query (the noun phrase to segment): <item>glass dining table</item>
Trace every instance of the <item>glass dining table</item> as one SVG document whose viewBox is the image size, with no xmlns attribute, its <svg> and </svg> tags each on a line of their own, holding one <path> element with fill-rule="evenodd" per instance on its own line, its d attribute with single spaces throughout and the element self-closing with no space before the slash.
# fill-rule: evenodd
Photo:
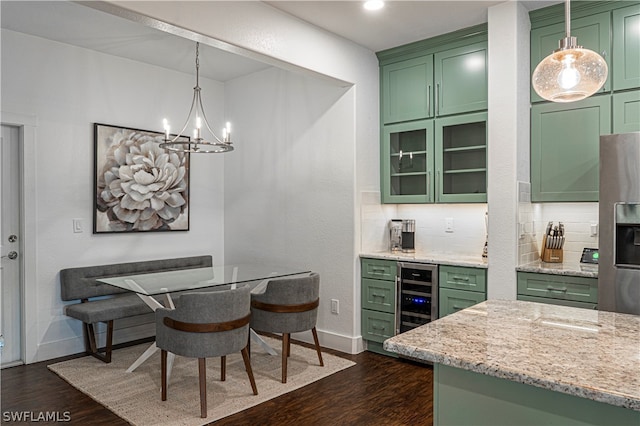
<svg viewBox="0 0 640 426">
<path fill-rule="evenodd" d="M 97 278 L 96 280 L 116 287 L 134 292 L 153 310 L 163 307 L 174 308 L 172 295 L 188 292 L 203 291 L 218 286 L 247 284 L 252 287 L 252 293 L 263 292 L 269 279 L 288 277 L 307 274 L 312 271 L 301 268 L 255 263 L 251 264 L 234 264 L 197 268 Z M 155 342 L 125 371 L 132 372 L 158 350 Z M 263 347 L 269 354 L 276 355 L 275 351 L 262 340 L 255 332 L 251 329 L 251 339 Z M 173 354 L 168 354 L 168 370 L 170 373 L 174 358 Z M 164 298 L 164 304 L 159 301 Z"/>
</svg>

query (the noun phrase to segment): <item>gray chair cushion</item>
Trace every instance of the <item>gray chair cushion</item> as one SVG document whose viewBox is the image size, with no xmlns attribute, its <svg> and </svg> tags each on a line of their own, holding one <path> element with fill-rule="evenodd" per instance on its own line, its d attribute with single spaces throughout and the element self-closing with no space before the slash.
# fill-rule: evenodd
<svg viewBox="0 0 640 426">
<path fill-rule="evenodd" d="M 223 288 L 205 292 L 183 293 L 176 302 L 175 310 L 161 308 L 156 310 L 156 345 L 160 348 L 172 353 L 188 357 L 199 358 L 217 357 L 240 351 L 247 346 L 249 333 L 249 324 L 230 331 L 207 333 L 185 332 L 167 327 L 163 322 L 165 316 L 186 323 L 218 323 L 231 321 L 247 316 L 250 312 L 250 287 L 245 284 L 235 289 Z"/>
<path fill-rule="evenodd" d="M 307 303 L 317 300 L 319 296 L 319 273 L 312 273 L 308 276 L 292 278 L 274 279 L 269 281 L 264 292 L 251 295 L 252 300 L 270 304 L 287 305 L 294 305 Z M 281 333 L 292 333 L 310 330 L 316 325 L 317 317 L 317 308 L 309 311 L 297 313 L 284 313 L 270 312 L 252 308 L 251 327 L 257 331 Z"/>
<path fill-rule="evenodd" d="M 147 314 L 152 312 L 151 308 L 143 302 L 141 298 L 136 294 L 130 294 L 120 295 L 109 298 L 99 300 L 95 300 L 87 303 L 78 303 L 66 306 L 66 315 L 80 320 L 86 323 L 107 322 L 105 321 L 115 320 L 137 315 Z"/>
</svg>

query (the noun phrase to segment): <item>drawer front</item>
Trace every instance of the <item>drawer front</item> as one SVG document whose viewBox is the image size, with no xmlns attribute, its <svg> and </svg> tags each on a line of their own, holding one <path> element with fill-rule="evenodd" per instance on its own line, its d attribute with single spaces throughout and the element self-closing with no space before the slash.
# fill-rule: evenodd
<svg viewBox="0 0 640 426">
<path fill-rule="evenodd" d="M 521 295 L 542 297 L 563 300 L 592 303 L 597 303 L 597 279 L 593 278 L 530 273 L 518 272 L 517 276 L 518 294 Z"/>
<path fill-rule="evenodd" d="M 362 308 L 367 309 L 391 313 L 395 313 L 395 303 L 396 297 L 395 282 L 369 279 L 363 277 L 362 282 Z"/>
<path fill-rule="evenodd" d="M 395 335 L 395 317 L 393 314 L 374 311 L 366 309 L 362 309 L 362 335 L 363 339 L 372 341 L 381 342 Z"/>
<path fill-rule="evenodd" d="M 446 288 L 441 288 L 439 295 L 439 317 L 441 318 L 445 316 L 474 305 L 487 299 L 483 293 L 459 290 Z"/>
<path fill-rule="evenodd" d="M 598 305 L 596 303 L 576 302 L 572 300 L 567 300 L 553 299 L 546 297 L 526 296 L 522 294 L 518 294 L 518 300 L 523 300 L 529 302 L 547 303 L 551 305 L 571 306 L 573 308 L 598 309 Z"/>
<path fill-rule="evenodd" d="M 522 295 L 518 295 L 517 300 L 527 301 L 532 302 L 543 303 L 573 307 L 589 309 L 597 309 L 597 304 L 593 303 L 579 302 L 568 300 L 564 300 L 531 296 Z"/>
<path fill-rule="evenodd" d="M 459 267 L 456 266 L 440 265 L 439 282 L 439 287 L 480 292 L 486 292 L 486 270 L 481 268 Z"/>
<path fill-rule="evenodd" d="M 382 280 L 395 281 L 396 273 L 397 269 L 395 260 L 369 259 L 362 259 L 362 271 L 361 273 L 363 278 L 370 278 Z"/>
</svg>

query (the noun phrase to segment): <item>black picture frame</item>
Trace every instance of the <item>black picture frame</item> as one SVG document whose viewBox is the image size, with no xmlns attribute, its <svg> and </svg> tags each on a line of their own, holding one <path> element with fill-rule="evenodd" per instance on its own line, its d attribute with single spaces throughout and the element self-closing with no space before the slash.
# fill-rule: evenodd
<svg viewBox="0 0 640 426">
<path fill-rule="evenodd" d="M 189 231 L 189 204 L 190 158 L 189 153 L 172 152 L 159 147 L 164 138 L 164 133 L 99 123 L 94 123 L 94 203 L 93 234 L 115 233 Z M 189 141 L 190 137 L 182 137 L 178 140 Z"/>
</svg>

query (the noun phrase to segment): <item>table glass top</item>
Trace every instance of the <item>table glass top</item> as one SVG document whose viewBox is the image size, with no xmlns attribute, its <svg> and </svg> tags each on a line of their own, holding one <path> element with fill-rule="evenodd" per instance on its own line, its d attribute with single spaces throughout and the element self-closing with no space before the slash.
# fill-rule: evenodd
<svg viewBox="0 0 640 426">
<path fill-rule="evenodd" d="M 237 283 L 249 283 L 257 285 L 263 280 L 309 273 L 311 271 L 300 268 L 288 267 L 260 264 L 232 264 L 202 268 L 186 269 L 112 277 L 97 278 L 97 281 L 135 292 L 140 294 L 151 295 L 199 289 L 221 285 Z"/>
</svg>

